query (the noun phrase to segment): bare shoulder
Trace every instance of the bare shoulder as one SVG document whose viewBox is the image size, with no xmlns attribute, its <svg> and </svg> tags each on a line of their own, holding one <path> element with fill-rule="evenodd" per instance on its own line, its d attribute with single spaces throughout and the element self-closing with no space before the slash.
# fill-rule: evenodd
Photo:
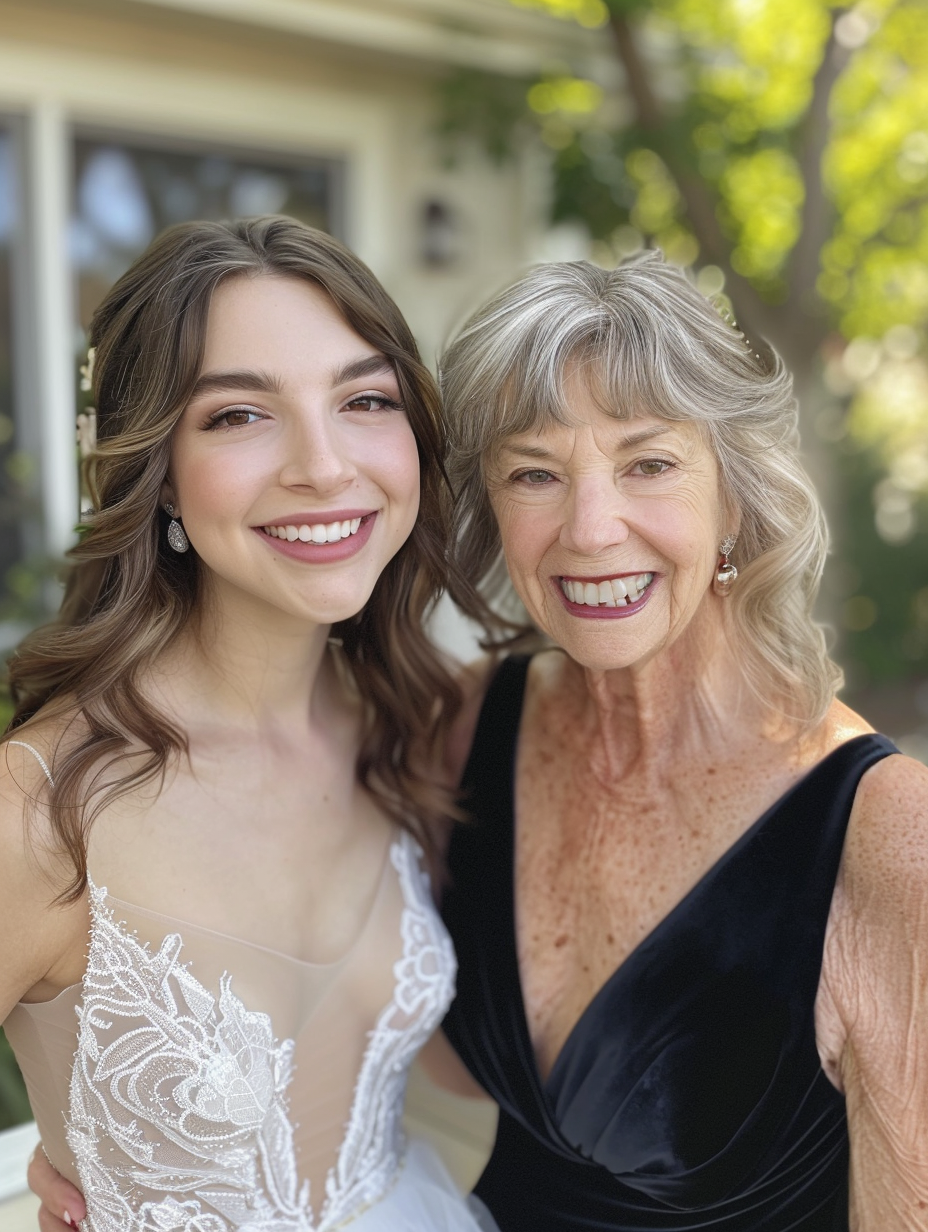
<svg viewBox="0 0 928 1232">
<path fill-rule="evenodd" d="M 53 746 L 46 734 L 34 727 L 21 732 L 16 731 L 0 745 L 0 841 L 9 855 L 8 845 L 18 831 L 22 836 L 31 828 L 41 834 L 52 778 L 49 763 L 53 758 Z"/>
<path fill-rule="evenodd" d="M 76 710 L 55 717 L 43 718 L 41 714 L 21 727 L 13 730 L 0 745 L 0 801 L 14 805 L 18 802 L 27 807 L 45 801 L 54 778 L 54 766 L 59 759 L 83 737 L 86 723 Z"/>
<path fill-rule="evenodd" d="M 845 843 L 843 873 L 855 873 L 886 882 L 894 869 L 896 875 L 909 876 L 919 868 L 924 872 L 924 861 L 928 856 L 928 766 L 897 752 L 882 758 L 864 773 L 857 788 Z M 874 729 L 863 717 L 837 701 L 832 704 L 816 734 L 816 760 L 855 737 L 874 733 Z"/>
<path fill-rule="evenodd" d="M 18 867 L 20 876 L 29 875 L 52 881 L 59 880 L 70 868 L 70 862 L 63 858 L 51 821 L 50 799 L 55 769 L 62 755 L 80 736 L 81 720 L 71 714 L 48 719 L 38 718 L 14 730 L 0 745 L 0 855 L 9 867 Z"/>
<path fill-rule="evenodd" d="M 43 999 L 54 995 L 72 979 L 63 975 L 79 962 L 86 935 L 86 905 L 80 901 L 59 907 L 57 900 L 70 881 L 73 870 L 52 825 L 49 806 L 50 774 L 62 733 L 59 725 L 38 722 L 16 732 L 0 746 L 0 951 L 6 955 L 0 971 L 0 1021 L 18 999 Z"/>
<path fill-rule="evenodd" d="M 845 853 L 845 873 L 849 880 L 848 889 L 865 889 L 887 903 L 902 891 L 928 903 L 928 766 L 900 753 L 883 758 L 864 774 L 857 791 L 848 832 Z"/>
<path fill-rule="evenodd" d="M 829 707 L 823 719 L 812 734 L 812 742 L 818 744 L 817 756 L 823 756 L 839 746 L 856 737 L 867 734 L 873 734 L 875 730 L 865 718 L 835 698 Z"/>
</svg>

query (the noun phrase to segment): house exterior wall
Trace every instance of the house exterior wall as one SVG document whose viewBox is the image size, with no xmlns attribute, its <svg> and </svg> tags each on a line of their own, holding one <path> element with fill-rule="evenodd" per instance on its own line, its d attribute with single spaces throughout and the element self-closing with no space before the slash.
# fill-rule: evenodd
<svg viewBox="0 0 928 1232">
<path fill-rule="evenodd" d="M 532 259 L 542 234 L 544 177 L 528 158 L 497 168 L 473 150 L 455 168 L 442 167 L 434 136 L 436 80 L 452 65 L 467 64 L 526 74 L 565 52 L 565 25 L 495 0 L 0 0 L 0 118 L 14 130 L 21 163 L 20 274 L 14 301 L 14 378 L 20 446 L 36 456 L 33 496 L 42 513 L 24 533 L 32 548 L 57 559 L 72 542 L 77 500 L 73 447 L 75 362 L 80 340 L 75 328 L 73 273 L 67 256 L 72 144 L 74 132 L 112 133 L 114 137 L 295 159 L 336 159 L 343 168 L 342 209 L 336 230 L 371 266 L 403 308 L 429 360 L 461 315 Z M 431 266 L 422 259 L 424 209 L 438 202 L 455 227 L 456 260 Z M 582 34 L 571 34 L 577 55 L 585 54 Z"/>
</svg>

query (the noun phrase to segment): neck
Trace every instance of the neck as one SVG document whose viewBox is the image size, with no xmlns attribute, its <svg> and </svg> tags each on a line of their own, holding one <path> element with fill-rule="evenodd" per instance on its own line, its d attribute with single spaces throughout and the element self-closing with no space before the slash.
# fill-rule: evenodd
<svg viewBox="0 0 928 1232">
<path fill-rule="evenodd" d="M 283 729 L 291 735 L 305 728 L 328 709 L 330 691 L 338 685 L 327 651 L 329 628 L 254 602 L 223 603 L 214 595 L 207 598 L 189 625 L 159 662 L 154 674 L 157 689 L 178 716 L 208 721 L 211 726 L 243 727 L 270 734 Z"/>
<path fill-rule="evenodd" d="M 592 727 L 591 759 L 594 770 L 612 783 L 621 780 L 634 767 L 637 773 L 666 779 L 680 763 L 693 757 L 723 760 L 731 756 L 733 742 L 746 733 L 762 730 L 766 718 L 746 683 L 724 608 L 710 612 L 712 619 L 694 620 L 678 639 L 641 666 L 608 671 L 583 670 L 588 718 Z"/>
</svg>

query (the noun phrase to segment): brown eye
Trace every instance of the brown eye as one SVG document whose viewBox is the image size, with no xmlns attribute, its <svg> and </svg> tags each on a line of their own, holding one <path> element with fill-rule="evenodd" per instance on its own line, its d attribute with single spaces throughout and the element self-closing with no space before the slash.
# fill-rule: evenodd
<svg viewBox="0 0 928 1232">
<path fill-rule="evenodd" d="M 662 474 L 669 468 L 671 464 L 663 460 L 657 459 L 647 459 L 638 464 L 640 472 L 647 477 L 654 477 Z"/>
<path fill-rule="evenodd" d="M 213 429 L 234 428 L 247 426 L 261 419 L 262 415 L 253 407 L 240 406 L 228 408 L 215 415 L 209 420 L 208 428 Z"/>
<path fill-rule="evenodd" d="M 346 405 L 346 409 L 367 412 L 375 412 L 389 410 L 399 410 L 403 408 L 400 403 L 383 395 L 371 394 L 363 394 L 353 397 Z"/>
<path fill-rule="evenodd" d="M 246 424 L 250 421 L 251 412 L 239 409 L 227 412 L 223 418 L 227 425 L 232 426 L 242 426 Z"/>
</svg>

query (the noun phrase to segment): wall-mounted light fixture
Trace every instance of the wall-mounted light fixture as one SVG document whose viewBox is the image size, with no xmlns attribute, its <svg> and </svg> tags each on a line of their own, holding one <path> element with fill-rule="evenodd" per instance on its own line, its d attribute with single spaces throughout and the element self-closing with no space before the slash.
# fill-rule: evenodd
<svg viewBox="0 0 928 1232">
<path fill-rule="evenodd" d="M 423 204 L 420 213 L 419 238 L 419 252 L 421 260 L 425 265 L 435 268 L 449 265 L 459 257 L 460 253 L 461 230 L 456 211 L 445 203 L 436 199 L 430 199 Z"/>
</svg>

